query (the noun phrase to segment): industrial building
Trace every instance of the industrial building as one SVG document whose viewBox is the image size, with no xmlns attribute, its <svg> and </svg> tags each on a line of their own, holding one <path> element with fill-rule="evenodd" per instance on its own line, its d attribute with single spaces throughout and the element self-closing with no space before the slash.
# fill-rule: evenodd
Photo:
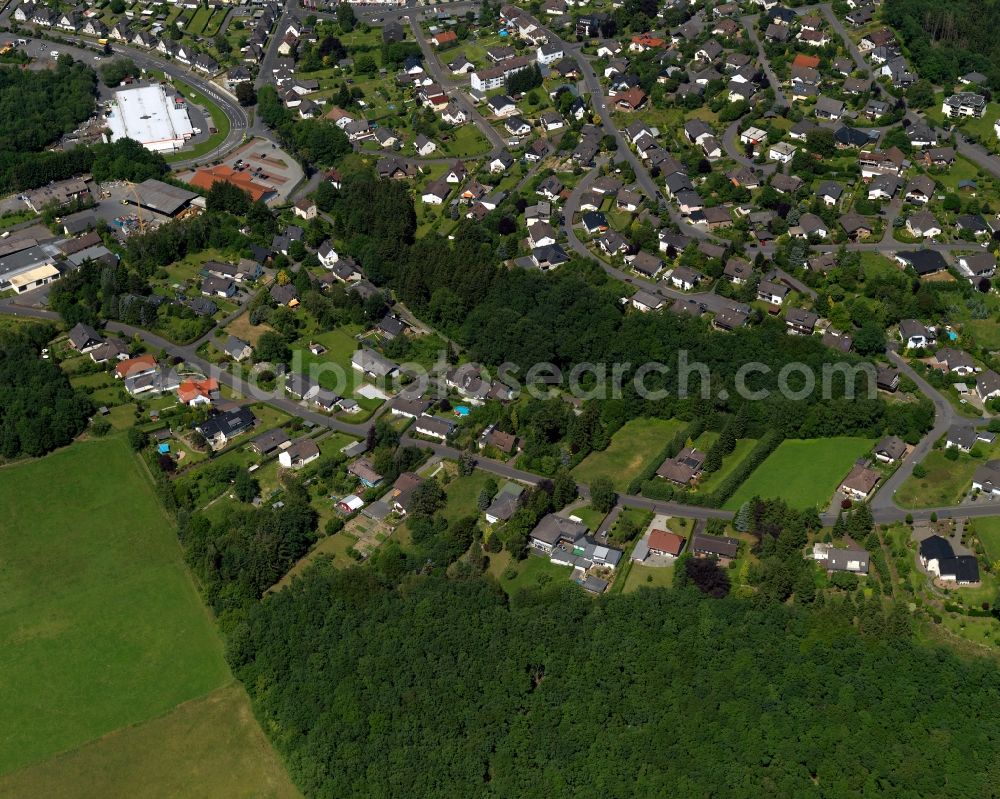
<svg viewBox="0 0 1000 799">
<path fill-rule="evenodd" d="M 125 195 L 125 200 L 132 204 L 166 217 L 175 217 L 190 206 L 200 196 L 195 193 L 156 179 L 149 179 L 133 186 Z"/>
<path fill-rule="evenodd" d="M 172 152 L 181 149 L 194 132 L 183 98 L 168 97 L 163 86 L 155 85 L 116 91 L 106 123 L 111 131 L 111 140 L 116 141 L 123 138 L 131 138 L 153 152 Z"/>
</svg>

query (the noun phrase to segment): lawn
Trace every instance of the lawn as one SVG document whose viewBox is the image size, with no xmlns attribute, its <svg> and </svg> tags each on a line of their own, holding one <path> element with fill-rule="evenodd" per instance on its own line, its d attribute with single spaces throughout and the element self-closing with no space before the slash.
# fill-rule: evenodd
<svg viewBox="0 0 1000 799">
<path fill-rule="evenodd" d="M 592 533 L 598 529 L 605 518 L 606 514 L 590 506 L 575 509 L 570 511 L 570 515 L 575 516 L 581 520 L 588 528 Z"/>
<path fill-rule="evenodd" d="M 237 796 L 281 799 L 299 796 L 255 720 L 243 688 L 234 682 L 201 698 L 187 702 L 160 717 L 123 729 L 0 778 L 0 795 L 28 797 L 111 796 L 141 796 L 150 799 L 184 796 Z"/>
<path fill-rule="evenodd" d="M 976 534 L 982 543 L 991 562 L 1000 560 L 1000 517 L 986 517 L 982 518 L 978 518 L 973 522 Z"/>
<path fill-rule="evenodd" d="M 531 554 L 524 560 L 513 565 L 517 573 L 514 579 L 507 579 L 506 574 L 502 575 L 499 582 L 504 591 L 511 597 L 519 591 L 528 588 L 535 588 L 550 584 L 554 581 L 567 581 L 573 567 L 552 564 L 548 556 Z"/>
<path fill-rule="evenodd" d="M 960 181 L 968 179 L 977 180 L 978 169 L 974 164 L 963 157 L 959 156 L 951 167 L 945 172 L 941 174 L 935 174 L 934 178 L 951 191 L 956 191 Z"/>
<path fill-rule="evenodd" d="M 273 330 L 269 325 L 265 324 L 254 325 L 249 322 L 249 313 L 244 313 L 236 318 L 226 327 L 226 331 L 230 334 L 248 342 L 255 347 L 262 334 Z M 224 343 L 224 339 L 219 340 L 220 346 Z"/>
<path fill-rule="evenodd" d="M 749 477 L 726 504 L 725 509 L 735 510 L 754 496 L 783 499 L 796 508 L 815 506 L 825 509 L 838 485 L 847 474 L 855 460 L 871 449 L 874 440 L 855 437 L 840 437 L 803 440 L 786 439 Z"/>
<path fill-rule="evenodd" d="M 358 346 L 355 335 L 361 332 L 360 326 L 346 326 L 308 337 L 311 341 L 320 343 L 328 350 L 320 356 L 313 355 L 307 347 L 309 341 L 303 339 L 301 348 L 294 348 L 291 369 L 293 373 L 301 372 L 308 375 L 313 366 L 319 367 L 313 377 L 321 386 L 344 396 L 351 396 L 355 388 L 365 382 L 352 367 L 351 359 Z M 355 396 L 360 406 L 369 412 L 381 405 L 381 400 Z"/>
<path fill-rule="evenodd" d="M 590 453 L 572 472 L 577 480 L 588 484 L 598 477 L 603 476 L 611 478 L 617 490 L 624 491 L 630 482 L 649 465 L 651 460 L 659 456 L 664 447 L 683 426 L 681 421 L 652 418 L 630 419 L 613 437 L 606 450 Z"/>
<path fill-rule="evenodd" d="M 483 488 L 490 479 L 496 479 L 489 473 L 478 469 L 468 476 L 455 478 L 445 486 L 447 501 L 440 513 L 450 523 L 466 516 L 473 516 L 478 514 L 477 499 Z M 503 480 L 497 480 L 498 487 L 503 485 Z"/>
<path fill-rule="evenodd" d="M 742 439 L 737 442 L 733 452 L 723 458 L 722 465 L 717 471 L 706 476 L 698 484 L 698 491 L 704 493 L 710 493 L 716 490 L 721 484 L 742 462 L 749 454 L 757 443 L 757 439 Z"/>
<path fill-rule="evenodd" d="M 645 566 L 633 562 L 623 589 L 623 593 L 629 593 L 643 587 L 656 588 L 669 588 L 673 585 L 674 565 L 659 567 Z"/>
<path fill-rule="evenodd" d="M 943 449 L 931 451 L 922 463 L 927 472 L 924 477 L 918 478 L 911 474 L 896 492 L 897 503 L 902 507 L 912 508 L 935 507 L 957 503 L 970 488 L 973 474 L 978 467 L 984 463 L 986 459 L 977 459 L 965 454 L 960 454 L 957 460 L 948 460 Z"/>
<path fill-rule="evenodd" d="M 0 505 L 6 510 L 0 523 L 0 547 L 4 561 L 4 589 L 0 598 L 0 695 L 5 697 L 0 725 L 0 774 L 34 763 L 128 725 L 141 723 L 228 683 L 231 678 L 223 658 L 221 642 L 182 561 L 173 527 L 159 506 L 143 468 L 120 435 L 107 439 L 78 443 L 42 459 L 6 468 L 0 481 Z"/>
</svg>

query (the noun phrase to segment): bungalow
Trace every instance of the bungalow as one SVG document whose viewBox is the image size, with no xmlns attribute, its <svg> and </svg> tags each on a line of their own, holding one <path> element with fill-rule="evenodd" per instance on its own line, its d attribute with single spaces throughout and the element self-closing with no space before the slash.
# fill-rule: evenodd
<svg viewBox="0 0 1000 799">
<path fill-rule="evenodd" d="M 348 466 L 348 472 L 358 478 L 360 482 L 368 488 L 374 488 L 381 484 L 384 478 L 381 474 L 375 471 L 370 460 L 366 458 L 361 458 Z"/>
<path fill-rule="evenodd" d="M 978 376 L 976 382 L 976 392 L 982 402 L 1000 397 L 1000 375 L 991 369 L 987 369 Z"/>
<path fill-rule="evenodd" d="M 211 447 L 216 450 L 223 448 L 232 439 L 252 429 L 257 420 L 250 408 L 244 406 L 236 409 L 215 414 L 196 426 L 196 430 L 208 441 Z"/>
<path fill-rule="evenodd" d="M 859 501 L 866 501 L 874 491 L 881 477 L 880 473 L 862 465 L 855 465 L 840 486 L 840 491 L 852 499 Z"/>
<path fill-rule="evenodd" d="M 674 457 L 666 459 L 656 471 L 656 475 L 670 482 L 683 486 L 687 486 L 693 483 L 703 470 L 706 454 L 691 447 L 685 447 Z"/>
<path fill-rule="evenodd" d="M 547 514 L 536 526 L 529 536 L 529 544 L 534 548 L 541 551 L 550 553 L 561 543 L 574 544 L 586 537 L 587 527 L 581 522 L 553 514 Z"/>
<path fill-rule="evenodd" d="M 653 529 L 649 534 L 647 541 L 648 554 L 673 559 L 680 555 L 685 543 L 685 539 L 677 534 L 659 529 Z"/>
<path fill-rule="evenodd" d="M 371 379 L 393 378 L 399 373 L 399 366 L 370 348 L 365 347 L 355 351 L 351 358 L 352 368 L 362 373 L 367 377 Z"/>
<path fill-rule="evenodd" d="M 221 278 L 214 275 L 208 275 L 203 280 L 201 284 L 201 293 L 205 296 L 215 296 L 227 298 L 233 297 L 237 292 L 237 288 L 235 282 L 228 278 Z"/>
<path fill-rule="evenodd" d="M 922 249 L 924 250 L 900 251 L 895 254 L 895 260 L 903 266 L 912 268 L 918 277 L 925 277 L 945 271 L 948 265 L 942 253 L 938 250 Z"/>
<path fill-rule="evenodd" d="M 716 559 L 724 566 L 737 557 L 740 545 L 739 539 L 723 536 L 717 536 L 695 531 L 691 538 L 689 546 L 689 550 L 695 557 Z"/>
<path fill-rule="evenodd" d="M 943 347 L 933 357 L 933 367 L 948 374 L 956 374 L 964 377 L 969 376 L 978 371 L 971 356 L 966 352 L 949 347 Z"/>
<path fill-rule="evenodd" d="M 645 313 L 662 309 L 665 303 L 664 298 L 652 294 L 643 290 L 639 290 L 631 297 L 630 302 L 631 306 L 637 311 Z"/>
<path fill-rule="evenodd" d="M 452 421 L 429 415 L 426 413 L 417 418 L 414 427 L 416 433 L 443 441 L 453 432 L 455 424 Z"/>
<path fill-rule="evenodd" d="M 888 436 L 880 441 L 874 448 L 874 457 L 881 462 L 889 464 L 898 461 L 906 454 L 907 446 L 903 440 L 896 436 Z"/>
<path fill-rule="evenodd" d="M 223 352 L 237 362 L 244 360 L 252 356 L 253 350 L 249 343 L 234 336 L 229 336 L 223 346 Z"/>
<path fill-rule="evenodd" d="M 915 237 L 931 238 L 942 235 L 942 229 L 933 215 L 930 211 L 924 210 L 910 216 L 906 221 L 906 230 Z"/>
<path fill-rule="evenodd" d="M 816 542 L 813 547 L 812 559 L 817 562 L 829 572 L 846 572 L 860 574 L 867 574 L 869 570 L 869 563 L 870 557 L 868 551 L 861 549 L 837 548 L 828 543 Z"/>
<path fill-rule="evenodd" d="M 510 117 L 505 121 L 504 126 L 509 134 L 516 137 L 527 136 L 531 131 L 531 127 L 524 119 L 516 115 Z"/>
<path fill-rule="evenodd" d="M 320 455 L 320 449 L 312 439 L 304 438 L 296 441 L 279 453 L 278 458 L 279 465 L 284 468 L 297 470 L 318 459 Z"/>
<path fill-rule="evenodd" d="M 951 429 L 948 433 L 946 438 L 945 445 L 946 449 L 953 448 L 965 453 L 970 452 L 977 442 L 977 438 L 976 431 L 971 427 L 957 427 Z"/>
<path fill-rule="evenodd" d="M 958 261 L 958 266 L 960 270 L 966 277 L 973 279 L 992 278 L 996 271 L 997 259 L 993 254 L 988 252 L 978 252 L 966 255 L 959 256 Z"/>
<path fill-rule="evenodd" d="M 422 195 L 422 201 L 427 204 L 442 205 L 451 193 L 452 188 L 445 180 L 435 180 L 428 184 Z"/>
</svg>

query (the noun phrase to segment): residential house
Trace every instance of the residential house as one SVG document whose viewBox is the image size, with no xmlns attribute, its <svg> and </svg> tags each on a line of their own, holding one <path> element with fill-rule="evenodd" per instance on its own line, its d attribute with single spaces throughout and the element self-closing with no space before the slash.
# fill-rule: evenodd
<svg viewBox="0 0 1000 799">
<path fill-rule="evenodd" d="M 899 460 L 906 454 L 907 446 L 903 440 L 896 436 L 888 436 L 880 441 L 874 448 L 874 457 L 881 462 L 889 464 L 893 463 Z"/>
<path fill-rule="evenodd" d="M 278 460 L 280 466 L 286 469 L 298 470 L 319 458 L 320 454 L 320 449 L 314 440 L 307 438 L 303 438 L 294 442 L 288 447 L 279 453 Z"/>
<path fill-rule="evenodd" d="M 788 287 L 770 280 L 763 280 L 758 284 L 757 298 L 772 305 L 781 305 L 790 292 Z"/>
<path fill-rule="evenodd" d="M 817 562 L 829 572 L 848 572 L 858 574 L 868 574 L 870 554 L 864 549 L 838 548 L 826 543 L 816 542 L 813 547 L 812 559 Z"/>
<path fill-rule="evenodd" d="M 249 343 L 231 335 L 227 339 L 222 348 L 224 353 L 236 361 L 241 361 L 251 357 L 253 350 Z"/>
<path fill-rule="evenodd" d="M 232 410 L 216 413 L 196 426 L 196 430 L 209 442 L 213 449 L 220 449 L 226 446 L 230 440 L 252 429 L 257 420 L 250 408 L 243 406 Z"/>
<path fill-rule="evenodd" d="M 840 485 L 839 490 L 847 496 L 854 500 L 864 502 L 872 495 L 881 477 L 879 472 L 859 464 L 854 466 L 850 472 Z"/>
<path fill-rule="evenodd" d="M 670 482 L 684 486 L 692 484 L 702 471 L 705 462 L 706 454 L 691 447 L 684 447 L 676 456 L 666 459 L 656 471 L 656 475 Z"/>
<path fill-rule="evenodd" d="M 383 356 L 379 353 L 366 347 L 355 351 L 351 358 L 352 368 L 362 373 L 370 379 L 390 379 L 396 376 L 399 371 L 398 365 Z"/>
</svg>

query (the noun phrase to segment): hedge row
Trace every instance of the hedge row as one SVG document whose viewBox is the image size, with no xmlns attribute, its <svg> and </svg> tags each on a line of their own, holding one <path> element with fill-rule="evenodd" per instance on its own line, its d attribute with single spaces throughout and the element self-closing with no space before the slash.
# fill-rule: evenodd
<svg viewBox="0 0 1000 799">
<path fill-rule="evenodd" d="M 714 492 L 703 494 L 693 492 L 678 488 L 663 480 L 655 479 L 653 474 L 642 483 L 641 490 L 644 497 L 660 500 L 672 500 L 680 503 L 708 507 L 721 507 L 737 489 L 783 440 L 783 435 L 775 429 L 767 432 L 739 465 L 718 487 Z"/>
</svg>

